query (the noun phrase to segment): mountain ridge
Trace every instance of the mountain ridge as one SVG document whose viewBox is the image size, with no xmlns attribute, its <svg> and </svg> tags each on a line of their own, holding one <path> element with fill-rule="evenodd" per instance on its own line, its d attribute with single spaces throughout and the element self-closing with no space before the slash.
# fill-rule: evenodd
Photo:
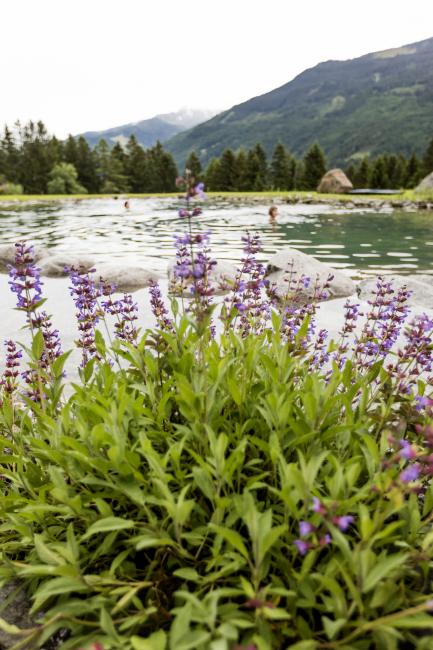
<svg viewBox="0 0 433 650">
<path fill-rule="evenodd" d="M 201 122 L 205 121 L 217 112 L 207 109 L 195 109 L 187 107 L 183 107 L 175 112 L 159 114 L 153 117 L 138 121 L 129 123 L 103 130 L 97 131 L 88 131 L 74 136 L 77 138 L 81 136 L 85 138 L 90 146 L 94 146 L 98 143 L 100 139 L 105 139 L 111 146 L 118 142 L 124 146 L 132 133 L 136 138 L 138 142 L 146 148 L 153 146 L 158 140 L 162 142 L 183 131 L 192 127 Z"/>
<path fill-rule="evenodd" d="M 234 149 L 251 146 L 260 141 L 270 153 L 279 140 L 296 155 L 302 155 L 313 142 L 319 141 L 328 155 L 330 164 L 344 164 L 368 154 L 374 155 L 385 152 L 410 154 L 414 151 L 421 154 L 433 134 L 433 37 L 419 42 L 370 53 L 345 61 L 327 60 L 307 69 L 282 86 L 234 106 L 207 121 L 169 139 L 165 145 L 179 163 L 183 163 L 190 150 L 197 150 L 204 164 L 229 146 Z"/>
</svg>

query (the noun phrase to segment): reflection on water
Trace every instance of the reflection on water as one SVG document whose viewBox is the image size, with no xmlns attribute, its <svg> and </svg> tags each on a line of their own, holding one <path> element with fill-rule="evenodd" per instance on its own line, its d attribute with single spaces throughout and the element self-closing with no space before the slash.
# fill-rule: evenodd
<svg viewBox="0 0 433 650">
<path fill-rule="evenodd" d="M 321 205 L 279 205 L 280 218 L 275 227 L 269 224 L 267 214 L 269 205 L 234 205 L 227 201 L 207 203 L 204 213 L 197 220 L 203 230 L 211 232 L 212 249 L 215 257 L 238 261 L 241 255 L 241 236 L 247 229 L 260 232 L 264 246 L 263 259 L 267 259 L 271 254 L 288 245 L 302 250 L 335 267 L 344 268 L 352 275 L 360 274 L 433 272 L 433 212 L 408 213 L 400 211 L 379 213 L 368 210 L 357 212 Z M 173 236 L 182 232 L 186 225 L 177 215 L 178 203 L 172 199 L 132 199 L 130 210 L 125 210 L 122 200 L 106 199 L 54 202 L 42 204 L 26 203 L 0 204 L 0 243 L 13 242 L 23 239 L 55 249 L 55 253 L 63 251 L 89 253 L 97 260 L 113 260 L 144 264 L 155 269 L 164 270 L 168 260 L 173 257 Z"/>
</svg>

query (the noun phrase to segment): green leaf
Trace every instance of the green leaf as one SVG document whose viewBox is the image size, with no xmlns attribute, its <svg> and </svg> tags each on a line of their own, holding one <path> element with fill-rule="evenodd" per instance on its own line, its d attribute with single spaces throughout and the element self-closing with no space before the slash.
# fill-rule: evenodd
<svg viewBox="0 0 433 650">
<path fill-rule="evenodd" d="M 244 543 L 240 534 L 235 531 L 231 529 L 226 528 L 214 524 L 210 524 L 210 526 L 216 533 L 222 537 L 241 554 L 244 558 L 248 559 L 250 555 Z"/>
<path fill-rule="evenodd" d="M 378 561 L 378 562 L 368 574 L 365 580 L 362 591 L 363 593 L 367 593 L 375 587 L 380 580 L 390 576 L 394 571 L 396 569 L 404 565 L 409 555 L 405 554 L 395 554 Z"/>
<path fill-rule="evenodd" d="M 335 620 L 332 620 L 325 616 L 322 616 L 322 620 L 327 636 L 329 640 L 333 640 L 338 633 L 344 626 L 346 624 L 347 620 L 343 618 L 339 618 Z"/>
<path fill-rule="evenodd" d="M 148 638 L 143 638 L 136 636 L 131 636 L 131 643 L 134 650 L 165 650 L 167 642 L 167 637 L 164 631 L 161 630 L 154 633 Z"/>
<path fill-rule="evenodd" d="M 81 539 L 83 540 L 87 539 L 93 535 L 106 532 L 122 530 L 131 528 L 135 526 L 135 522 L 131 520 L 126 520 L 119 517 L 107 517 L 97 521 L 88 528 L 87 532 L 83 535 Z"/>
</svg>

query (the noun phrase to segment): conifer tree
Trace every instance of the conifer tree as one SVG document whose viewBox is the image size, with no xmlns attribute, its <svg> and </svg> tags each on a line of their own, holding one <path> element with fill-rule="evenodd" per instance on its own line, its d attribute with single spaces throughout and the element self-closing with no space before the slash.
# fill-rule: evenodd
<svg viewBox="0 0 433 650">
<path fill-rule="evenodd" d="M 195 151 L 192 151 L 189 155 L 187 159 L 185 164 L 185 168 L 190 170 L 192 175 L 196 181 L 202 181 L 202 166 L 199 158 Z"/>
<path fill-rule="evenodd" d="M 354 187 L 358 189 L 367 189 L 370 184 L 370 178 L 371 174 L 370 169 L 370 165 L 368 157 L 364 157 L 356 169 L 353 182 Z"/>
<path fill-rule="evenodd" d="M 237 187 L 237 171 L 236 158 L 233 152 L 230 148 L 227 148 L 220 157 L 216 178 L 217 189 L 221 191 L 235 191 Z"/>
<path fill-rule="evenodd" d="M 426 176 L 433 172 L 433 137 L 423 157 L 422 174 Z"/>
<path fill-rule="evenodd" d="M 422 176 L 421 163 L 417 155 L 414 152 L 409 159 L 407 165 L 405 183 L 405 187 L 409 189 L 415 187 L 420 181 Z"/>
<path fill-rule="evenodd" d="M 387 173 L 386 157 L 380 156 L 375 159 L 373 165 L 371 175 L 371 184 L 372 188 L 377 189 L 384 189 L 389 187 L 389 179 Z"/>
<path fill-rule="evenodd" d="M 97 159 L 94 151 L 89 146 L 86 139 L 81 135 L 76 143 L 75 152 L 75 163 L 73 163 L 77 171 L 78 177 L 78 182 L 82 184 L 89 192 L 96 193 L 100 191 L 100 185 L 97 170 Z"/>
<path fill-rule="evenodd" d="M 247 191 L 248 187 L 246 175 L 247 163 L 247 155 L 244 149 L 240 149 L 236 156 L 236 165 L 237 185 L 236 189 L 239 191 Z"/>
<path fill-rule="evenodd" d="M 282 143 L 278 143 L 274 149 L 270 169 L 271 187 L 275 190 L 288 190 L 292 188 L 292 182 L 290 160 L 287 151 Z"/>
<path fill-rule="evenodd" d="M 219 173 L 220 159 L 214 156 L 210 161 L 206 169 L 205 176 L 205 183 L 207 188 L 211 191 L 219 191 L 218 182 Z"/>
<path fill-rule="evenodd" d="M 150 167 L 151 162 L 143 147 L 138 143 L 135 136 L 130 135 L 126 148 L 127 157 L 126 164 L 126 170 L 131 192 L 136 193 L 147 193 L 152 191 L 152 175 Z"/>
<path fill-rule="evenodd" d="M 258 191 L 262 191 L 268 188 L 269 177 L 269 173 L 266 153 L 263 147 L 258 143 L 253 150 L 258 162 L 258 172 L 255 179 L 254 184 L 253 190 Z"/>
<path fill-rule="evenodd" d="M 310 148 L 305 155 L 304 160 L 304 183 L 305 189 L 312 190 L 316 190 L 321 179 L 326 172 L 326 160 L 323 152 L 318 143 L 314 143 Z"/>
</svg>

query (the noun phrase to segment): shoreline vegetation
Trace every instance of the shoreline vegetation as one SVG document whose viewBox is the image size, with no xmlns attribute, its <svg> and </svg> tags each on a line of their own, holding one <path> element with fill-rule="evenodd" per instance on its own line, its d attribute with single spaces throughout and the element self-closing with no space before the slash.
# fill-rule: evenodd
<svg viewBox="0 0 433 650">
<path fill-rule="evenodd" d="M 207 192 L 207 196 L 211 199 L 233 199 L 234 201 L 250 199 L 253 203 L 277 200 L 288 203 L 310 203 L 351 204 L 355 207 L 375 206 L 406 207 L 417 209 L 428 209 L 433 210 L 433 192 L 420 194 L 410 190 L 406 190 L 399 193 L 382 195 L 358 194 L 323 194 L 312 191 L 259 191 L 241 192 L 219 191 Z M 155 198 L 179 198 L 179 192 L 171 192 L 167 193 L 157 192 L 158 193 L 86 194 L 30 194 L 0 195 L 0 203 L 23 202 L 73 201 L 99 199 L 110 199 L 117 200 Z"/>
</svg>

